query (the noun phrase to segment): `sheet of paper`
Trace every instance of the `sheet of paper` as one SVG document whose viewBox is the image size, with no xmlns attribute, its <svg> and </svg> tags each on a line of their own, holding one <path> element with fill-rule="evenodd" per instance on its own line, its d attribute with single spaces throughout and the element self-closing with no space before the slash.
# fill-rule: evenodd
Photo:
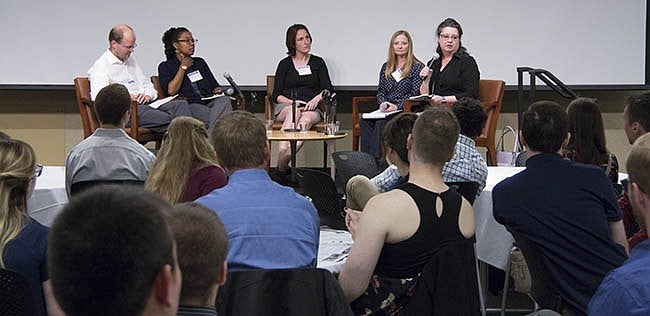
<svg viewBox="0 0 650 316">
<path fill-rule="evenodd" d="M 379 109 L 369 113 L 363 113 L 362 116 L 363 119 L 382 119 L 398 113 L 402 112 L 402 110 L 397 110 L 389 112 L 383 112 Z"/>
<path fill-rule="evenodd" d="M 164 104 L 172 100 L 178 96 L 178 94 L 171 96 L 161 99 L 155 101 L 148 104 L 147 105 L 153 108 L 157 109 Z"/>
</svg>

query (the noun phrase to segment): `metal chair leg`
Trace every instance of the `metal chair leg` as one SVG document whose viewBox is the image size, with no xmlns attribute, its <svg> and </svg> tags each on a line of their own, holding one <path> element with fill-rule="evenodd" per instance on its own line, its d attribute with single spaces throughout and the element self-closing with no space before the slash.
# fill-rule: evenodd
<svg viewBox="0 0 650 316">
<path fill-rule="evenodd" d="M 508 255 L 506 268 L 505 273 L 504 286 L 502 291 L 501 312 L 501 316 L 505 316 L 506 306 L 507 297 L 509 284 L 510 275 L 511 263 L 511 256 L 514 251 L 518 249 L 517 247 L 513 245 Z"/>
<path fill-rule="evenodd" d="M 479 267 L 479 263 L 476 250 L 476 245 L 475 243 L 473 244 L 475 259 L 476 273 L 478 285 L 479 294 L 479 298 L 481 310 L 481 314 L 482 316 L 486 316 L 486 311 L 485 300 L 482 283 L 481 280 L 481 276 Z"/>
</svg>

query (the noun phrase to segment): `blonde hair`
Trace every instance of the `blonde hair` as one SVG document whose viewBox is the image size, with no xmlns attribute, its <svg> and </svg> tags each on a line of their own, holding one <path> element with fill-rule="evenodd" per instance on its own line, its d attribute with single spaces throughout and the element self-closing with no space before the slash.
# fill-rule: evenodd
<svg viewBox="0 0 650 316">
<path fill-rule="evenodd" d="M 209 142 L 207 130 L 202 122 L 191 117 L 177 117 L 170 124 L 163 140 L 162 146 L 146 181 L 145 188 L 150 191 L 158 194 L 164 199 L 171 203 L 177 203 L 184 190 L 191 171 L 195 168 L 204 165 L 218 165 L 214 149 Z"/>
<path fill-rule="evenodd" d="M 30 184 L 30 180 L 34 177 L 36 166 L 36 159 L 34 151 L 30 145 L 20 140 L 5 140 L 0 142 L 0 268 L 5 268 L 3 258 L 4 250 L 8 243 L 17 237 L 22 229 L 29 219 L 27 212 L 26 202 Z"/>
<path fill-rule="evenodd" d="M 395 53 L 394 54 L 393 43 L 398 35 L 403 35 L 407 38 L 408 44 L 408 51 L 406 57 L 406 61 L 402 70 L 402 78 L 407 77 L 411 68 L 415 64 L 419 64 L 422 62 L 416 58 L 413 53 L 413 42 L 411 37 L 407 30 L 398 30 L 393 34 L 389 43 L 388 50 L 388 56 L 386 69 L 384 74 L 387 79 L 390 78 L 392 73 L 397 70 L 397 57 Z"/>
</svg>

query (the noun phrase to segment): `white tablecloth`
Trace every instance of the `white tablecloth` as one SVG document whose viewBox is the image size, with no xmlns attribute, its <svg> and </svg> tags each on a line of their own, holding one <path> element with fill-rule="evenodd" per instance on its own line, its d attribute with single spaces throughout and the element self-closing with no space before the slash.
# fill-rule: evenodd
<svg viewBox="0 0 650 316">
<path fill-rule="evenodd" d="M 45 166 L 41 175 L 37 180 L 33 195 L 27 202 L 29 215 L 44 225 L 50 226 L 55 217 L 68 202 L 67 195 L 65 189 L 65 168 L 60 166 Z"/>
</svg>

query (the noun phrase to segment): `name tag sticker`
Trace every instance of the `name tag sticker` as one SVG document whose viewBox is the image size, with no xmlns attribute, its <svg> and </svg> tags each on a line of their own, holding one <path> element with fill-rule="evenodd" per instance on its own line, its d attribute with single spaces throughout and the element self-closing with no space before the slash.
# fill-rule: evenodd
<svg viewBox="0 0 650 316">
<path fill-rule="evenodd" d="M 398 82 L 402 80 L 402 70 L 400 69 L 398 69 L 391 74 L 393 78 L 394 78 L 396 82 Z"/>
<path fill-rule="evenodd" d="M 203 79 L 202 75 L 201 75 L 199 70 L 195 70 L 187 74 L 187 75 L 192 83 L 196 82 Z"/>
<path fill-rule="evenodd" d="M 310 75 L 312 74 L 311 70 L 309 65 L 303 65 L 305 66 L 301 66 L 297 67 L 298 74 L 301 76 Z"/>
</svg>

